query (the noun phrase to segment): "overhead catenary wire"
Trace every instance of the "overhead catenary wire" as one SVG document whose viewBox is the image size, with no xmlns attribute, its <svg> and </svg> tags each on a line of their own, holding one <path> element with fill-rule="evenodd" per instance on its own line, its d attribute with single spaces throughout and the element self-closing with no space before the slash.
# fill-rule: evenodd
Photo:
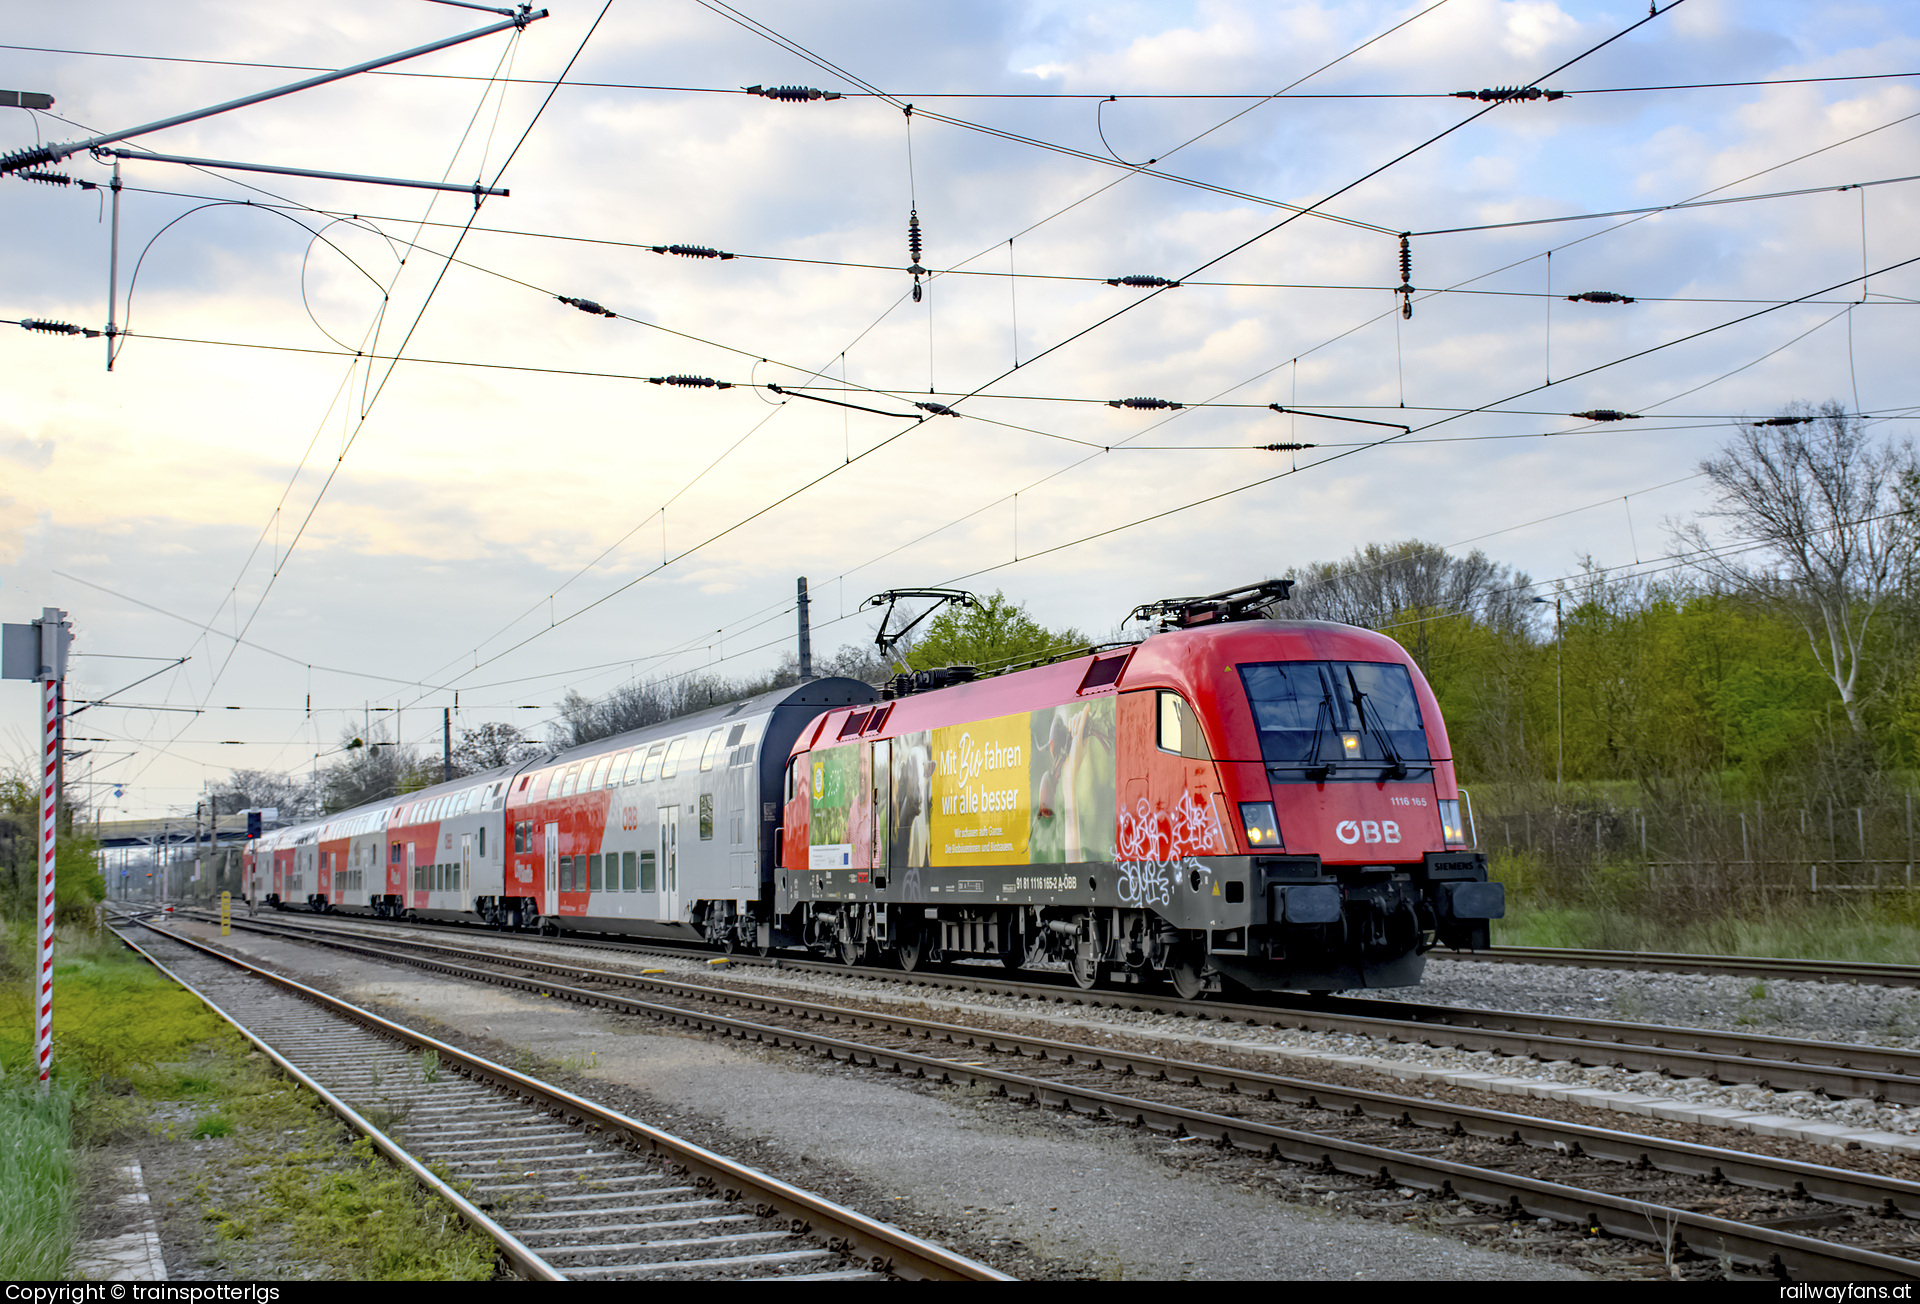
<svg viewBox="0 0 1920 1304">
<path fill-rule="evenodd" d="M 306 531 L 353 444 L 394 372 L 394 365 L 390 363 L 377 388 L 363 404 L 354 434 L 345 441 L 339 457 L 325 479 L 289 544 L 286 553 L 280 557 L 239 633 L 245 635 L 271 595 L 276 580 Z M 611 0 L 607 1 L 559 76 L 496 171 L 493 180 L 496 186 L 540 120 L 558 88 L 581 54 L 611 7 Z M 403 354 L 452 265 L 451 257 L 444 261 L 395 351 L 396 355 Z M 216 687 L 240 644 L 235 642 L 213 675 L 207 690 L 208 697 Z M 463 230 L 454 243 L 455 254 L 467 234 Z M 474 217 L 480 210 L 481 196 L 475 195 Z"/>
<path fill-rule="evenodd" d="M 1115 97 L 1161 101 L 1262 100 L 1276 98 L 1311 100 L 1451 99 L 1458 93 L 1445 91 L 1314 93 L 1300 94 L 1252 92 L 1148 92 L 1127 90 L 1080 92 L 955 91 L 945 90 L 898 90 L 898 96 L 917 100 L 964 99 L 1047 101 L 1054 100 L 1098 101 Z M 1724 89 L 1920 78 L 1920 71 L 1848 74 L 1817 77 L 1769 78 L 1727 81 L 1574 88 L 1565 91 L 1568 96 Z M 98 50 L 0 43 L 0 49 L 69 56 L 300 72 L 332 71 L 326 66 Z M 727 96 L 754 93 L 753 88 L 572 80 L 567 84 L 573 88 L 675 92 Z M 480 75 L 394 69 L 373 70 L 368 76 L 461 81 L 491 81 Z M 505 78 L 505 84 L 546 85 L 541 78 Z M 844 99 L 875 95 L 871 92 L 840 92 Z"/>
</svg>

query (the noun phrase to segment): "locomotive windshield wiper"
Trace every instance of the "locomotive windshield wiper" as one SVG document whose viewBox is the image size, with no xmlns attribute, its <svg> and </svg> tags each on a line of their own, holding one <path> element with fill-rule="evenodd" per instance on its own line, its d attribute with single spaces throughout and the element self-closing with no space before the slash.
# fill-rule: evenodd
<svg viewBox="0 0 1920 1304">
<path fill-rule="evenodd" d="M 1323 679 L 1323 699 L 1317 711 L 1306 754 L 1302 759 L 1304 771 L 1308 777 L 1324 780 L 1332 771 L 1333 763 L 1320 758 L 1324 735 L 1322 726 L 1324 722 L 1331 724 L 1332 697 Z"/>
<path fill-rule="evenodd" d="M 1409 768 L 1398 753 L 1386 731 L 1379 727 L 1370 708 L 1371 704 L 1368 695 L 1358 688 L 1357 681 L 1350 666 L 1346 670 L 1346 676 L 1353 695 L 1353 702 L 1360 715 L 1363 726 L 1374 736 L 1381 746 L 1388 762 L 1390 777 L 1401 779 L 1408 777 Z"/>
</svg>

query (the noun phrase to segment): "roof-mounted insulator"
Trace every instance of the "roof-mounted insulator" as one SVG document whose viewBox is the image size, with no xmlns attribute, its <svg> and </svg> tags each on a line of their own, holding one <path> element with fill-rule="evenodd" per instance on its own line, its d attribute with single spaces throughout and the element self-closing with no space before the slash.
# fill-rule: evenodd
<svg viewBox="0 0 1920 1304">
<path fill-rule="evenodd" d="M 1395 294 L 1402 297 L 1402 319 L 1411 319 L 1411 300 L 1414 289 L 1410 281 L 1411 267 L 1410 234 L 1403 233 L 1400 237 L 1400 247 L 1399 260 L 1401 279 L 1401 285 L 1395 288 Z"/>
<path fill-rule="evenodd" d="M 1502 87 L 1484 89 L 1477 91 L 1453 92 L 1451 97 L 1478 100 L 1483 102 L 1524 100 L 1531 101 L 1542 99 L 1557 100 L 1566 96 L 1564 91 L 1546 90 L 1536 87 Z"/>
<path fill-rule="evenodd" d="M 916 402 L 914 406 L 933 414 L 954 417 L 959 417 L 959 413 L 947 405 L 935 402 Z"/>
<path fill-rule="evenodd" d="M 1809 414 L 1805 416 L 1778 416 L 1751 423 L 1756 426 L 1779 427 L 1799 425 L 1813 422 L 1818 418 Z"/>
<path fill-rule="evenodd" d="M 58 186 L 78 185 L 81 189 L 90 191 L 98 188 L 97 183 L 73 178 L 64 174 L 33 170 L 23 170 L 16 174 L 20 179 Z"/>
<path fill-rule="evenodd" d="M 1568 302 L 1604 303 L 1625 303 L 1630 304 L 1636 302 L 1635 298 L 1609 291 L 1590 291 L 1566 296 Z"/>
<path fill-rule="evenodd" d="M 1276 443 L 1258 446 L 1259 449 L 1266 451 L 1299 451 L 1317 448 L 1317 444 L 1305 443 L 1285 442 L 1287 443 Z"/>
<path fill-rule="evenodd" d="M 910 263 L 908 270 L 913 277 L 912 299 L 917 303 L 922 301 L 923 293 L 920 277 L 929 273 L 921 264 L 923 247 L 921 227 L 916 208 L 909 212 L 908 240 Z"/>
<path fill-rule="evenodd" d="M 25 330 L 57 334 L 82 336 L 86 338 L 97 338 L 101 332 L 62 322 L 39 319 L 20 319 L 18 323 Z"/>
<path fill-rule="evenodd" d="M 588 299 L 565 296 L 556 296 L 558 301 L 575 307 L 582 311 L 610 318 L 615 318 L 619 315 L 612 310 L 606 308 L 594 301 Z"/>
<path fill-rule="evenodd" d="M 1632 414 L 1610 409 L 1597 409 L 1588 411 L 1569 414 L 1574 417 L 1597 422 L 1613 422 L 1627 420 L 1639 419 L 1638 414 Z"/>
<path fill-rule="evenodd" d="M 37 147 L 0 155 L 0 174 L 15 173 L 27 168 L 31 168 L 57 161 L 53 152 L 43 147 Z"/>
<path fill-rule="evenodd" d="M 1123 286 L 1133 288 L 1151 288 L 1178 287 L 1182 283 L 1156 276 L 1144 275 L 1130 275 L 1121 277 L 1108 279 L 1105 283 L 1111 286 Z"/>
<path fill-rule="evenodd" d="M 734 386 L 729 382 L 720 382 L 708 377 L 689 375 L 673 375 L 669 376 L 649 378 L 649 383 L 674 386 L 727 389 Z"/>
<path fill-rule="evenodd" d="M 1144 410 L 1181 409 L 1186 406 L 1181 403 L 1150 397 L 1136 397 L 1110 401 L 1106 404 L 1111 407 Z"/>
<path fill-rule="evenodd" d="M 746 93 L 784 102 L 801 102 L 825 100 L 837 100 L 843 97 L 841 93 L 822 90 L 815 88 L 788 85 L 769 87 L 757 85 L 744 88 Z"/>
<path fill-rule="evenodd" d="M 692 258 L 729 260 L 735 258 L 734 254 L 702 246 L 689 246 L 676 244 L 665 246 L 651 246 L 652 251 L 658 254 L 669 254 Z"/>
</svg>

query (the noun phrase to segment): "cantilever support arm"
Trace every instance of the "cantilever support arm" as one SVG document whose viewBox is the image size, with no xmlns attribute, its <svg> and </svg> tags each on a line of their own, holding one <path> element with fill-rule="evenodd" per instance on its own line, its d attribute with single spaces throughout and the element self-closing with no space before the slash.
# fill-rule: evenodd
<svg viewBox="0 0 1920 1304">
<path fill-rule="evenodd" d="M 0 175 L 60 160 L 81 152 L 173 126 L 185 124 L 384 67 L 510 29 L 523 29 L 530 23 L 549 16 L 547 9 L 524 11 L 504 21 L 483 28 L 342 69 L 331 71 L 291 84 L 120 131 L 93 136 L 82 140 L 33 148 L 0 155 Z"/>
</svg>

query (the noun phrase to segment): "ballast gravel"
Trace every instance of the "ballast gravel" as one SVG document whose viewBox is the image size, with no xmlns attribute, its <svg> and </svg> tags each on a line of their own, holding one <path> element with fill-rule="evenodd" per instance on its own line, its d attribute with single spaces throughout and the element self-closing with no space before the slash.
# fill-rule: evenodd
<svg viewBox="0 0 1920 1304">
<path fill-rule="evenodd" d="M 1346 1060 L 1353 1057 L 1439 1076 L 1476 1072 L 1613 1092 L 1631 1092 L 1713 1107 L 1920 1138 L 1920 1109 L 1689 1079 L 1423 1045 L 1367 1036 L 1193 1019 L 1184 1015 L 1096 1006 L 1049 1007 L 1018 997 L 946 990 L 932 992 L 850 975 L 742 967 L 741 981 L 948 1010 L 986 1009 L 1075 1029 L 1105 1028 L 1194 1047 L 1264 1049 L 1284 1058 Z M 1421 986 L 1351 993 L 1373 998 L 1543 1014 L 1560 1014 L 1872 1045 L 1920 1048 L 1920 989 L 1795 981 L 1762 983 L 1723 976 L 1678 975 L 1447 960 L 1430 964 Z M 662 966 L 706 971 L 704 963 L 661 959 Z"/>
<path fill-rule="evenodd" d="M 1391 1189 L 1372 1192 L 1350 1179 L 1272 1177 L 1278 1166 L 1061 1112 L 1011 1106 L 983 1091 L 873 1077 L 863 1070 L 768 1049 L 664 1031 L 649 1022 L 492 987 L 480 987 L 238 931 L 227 941 L 247 957 L 495 1058 L 564 1069 L 562 1082 L 656 1125 L 1024 1277 L 1116 1279 L 1473 1280 L 1577 1279 L 1585 1274 L 1548 1256 L 1561 1252 L 1553 1238 L 1528 1226 L 1502 1227 L 1497 1216 Z M 1468 1245 L 1431 1229 L 1478 1223 L 1509 1252 Z M 1362 1198 L 1369 1218 L 1324 1207 L 1336 1199 Z"/>
</svg>

